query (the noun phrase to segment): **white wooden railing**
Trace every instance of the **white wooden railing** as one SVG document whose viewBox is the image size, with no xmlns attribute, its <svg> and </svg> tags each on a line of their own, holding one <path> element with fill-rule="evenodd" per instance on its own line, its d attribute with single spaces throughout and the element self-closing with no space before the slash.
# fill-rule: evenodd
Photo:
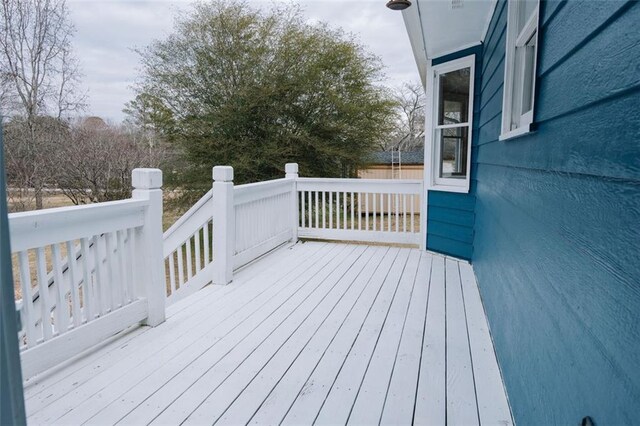
<svg viewBox="0 0 640 426">
<path fill-rule="evenodd" d="M 299 218 L 298 236 L 302 238 L 370 242 L 414 244 L 419 245 L 421 241 L 420 224 L 420 210 L 423 188 L 421 180 L 386 180 L 298 178 L 297 183 Z"/>
<path fill-rule="evenodd" d="M 200 289 L 212 281 L 225 284 L 231 281 L 224 276 L 215 281 L 216 266 L 222 266 L 228 277 L 232 276 L 233 271 L 247 264 L 278 246 L 295 238 L 295 211 L 294 188 L 295 180 L 290 177 L 270 181 L 233 186 L 233 171 L 231 167 L 218 166 L 213 169 L 213 188 L 164 233 L 163 255 L 165 260 L 167 303 L 170 304 Z M 223 225 L 216 228 L 215 223 Z"/>
<path fill-rule="evenodd" d="M 232 281 L 233 271 L 243 266 L 282 244 L 296 238 L 295 227 L 295 211 L 293 207 L 296 180 L 288 176 L 282 179 L 237 186 L 233 186 L 233 168 L 226 166 L 216 166 L 213 170 L 213 243 L 215 258 L 213 269 L 213 283 L 218 284 L 227 284 Z"/>
<path fill-rule="evenodd" d="M 238 186 L 233 185 L 233 168 L 226 166 L 213 167 L 213 188 L 165 233 L 164 253 L 168 280 L 167 289 L 170 303 L 183 295 L 190 294 L 208 283 L 227 284 L 232 281 L 234 271 L 282 244 L 299 238 L 350 241 L 392 243 L 420 245 L 423 240 L 420 222 L 423 191 L 422 180 L 379 180 L 302 178 L 298 177 L 298 164 L 286 164 L 286 178 Z"/>
<path fill-rule="evenodd" d="M 154 326 L 164 321 L 165 305 L 194 292 L 211 282 L 224 285 L 231 282 L 235 271 L 284 243 L 302 238 L 313 239 L 414 244 L 421 243 L 420 211 L 422 204 L 422 181 L 299 178 L 297 164 L 287 164 L 285 178 L 234 187 L 232 167 L 214 166 L 212 189 L 162 235 L 162 175 L 158 169 L 136 169 L 133 173 L 133 199 L 114 202 L 14 214 L 10 215 L 12 249 L 17 259 L 22 299 L 17 302 L 22 322 L 20 335 L 24 376 L 28 378 L 79 353 L 130 326 L 142 322 Z"/>
<path fill-rule="evenodd" d="M 22 328 L 19 334 L 22 352 L 23 376 L 28 378 L 64 361 L 128 327 L 141 322 L 154 326 L 164 321 L 164 300 L 161 248 L 162 210 L 161 171 L 152 169 L 136 169 L 133 173 L 133 199 L 91 205 L 12 214 L 9 216 L 12 250 L 17 258 L 18 270 L 17 276 L 23 298 L 18 301 Z"/>
<path fill-rule="evenodd" d="M 293 195 L 294 181 L 287 179 L 279 179 L 258 183 L 241 185 L 234 188 L 235 240 L 233 255 L 233 263 L 234 269 L 241 267 L 288 241 L 293 240 L 292 218 L 295 212 L 291 208 L 291 202 Z"/>
</svg>

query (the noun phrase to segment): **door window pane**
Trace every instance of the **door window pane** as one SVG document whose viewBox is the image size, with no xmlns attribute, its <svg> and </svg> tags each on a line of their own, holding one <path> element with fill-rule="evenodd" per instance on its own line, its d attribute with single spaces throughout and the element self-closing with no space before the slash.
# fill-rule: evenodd
<svg viewBox="0 0 640 426">
<path fill-rule="evenodd" d="M 440 178 L 454 178 L 465 179 L 467 174 L 468 127 L 461 127 L 442 129 L 439 131 L 440 135 Z"/>
<path fill-rule="evenodd" d="M 438 125 L 444 125 L 464 123 L 468 122 L 469 97 L 470 77 L 470 67 L 439 75 L 439 86 L 440 90 L 439 97 L 439 114 Z"/>
</svg>

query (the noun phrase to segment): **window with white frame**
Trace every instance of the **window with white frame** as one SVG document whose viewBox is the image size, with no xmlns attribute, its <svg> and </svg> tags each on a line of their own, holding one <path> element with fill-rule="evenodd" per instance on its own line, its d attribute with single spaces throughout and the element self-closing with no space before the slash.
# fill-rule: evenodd
<svg viewBox="0 0 640 426">
<path fill-rule="evenodd" d="M 431 148 L 431 169 L 432 173 L 431 188 L 448 191 L 467 192 L 469 188 L 470 177 L 472 124 L 473 120 L 473 91 L 474 83 L 475 55 L 467 57 L 432 67 L 434 101 L 433 106 L 433 128 Z"/>
<path fill-rule="evenodd" d="M 539 0 L 508 0 L 508 14 L 506 48 L 505 75 L 501 140 L 529 132 L 533 119 L 537 51 L 538 37 L 538 20 Z"/>
</svg>

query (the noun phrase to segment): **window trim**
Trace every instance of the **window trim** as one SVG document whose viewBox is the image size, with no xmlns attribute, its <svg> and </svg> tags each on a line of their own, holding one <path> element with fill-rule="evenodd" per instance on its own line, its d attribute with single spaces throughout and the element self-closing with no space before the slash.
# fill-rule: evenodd
<svg viewBox="0 0 640 426">
<path fill-rule="evenodd" d="M 504 83 L 502 112 L 501 133 L 498 139 L 501 141 L 521 136 L 531 132 L 532 129 L 535 106 L 536 80 L 537 61 L 539 42 L 539 18 L 540 0 L 537 0 L 534 11 L 525 24 L 521 32 L 517 34 L 517 21 L 522 4 L 517 0 L 508 0 L 507 8 L 508 6 L 505 52 Z M 513 113 L 515 53 L 517 45 L 522 43 L 522 39 L 529 40 L 535 30 L 536 42 L 533 65 L 534 71 L 533 73 L 531 109 L 528 113 L 521 115 L 521 119 L 520 126 L 511 130 L 511 125 Z"/>
<path fill-rule="evenodd" d="M 425 167 L 426 186 L 428 190 L 464 193 L 468 193 L 470 188 L 471 162 L 471 157 L 473 137 L 473 120 L 475 77 L 475 53 L 464 57 L 433 66 L 429 64 L 427 68 L 427 92 L 428 98 L 426 116 L 426 128 L 429 139 L 425 145 L 426 156 Z M 467 127 L 468 133 L 466 178 L 462 179 L 458 178 L 439 178 L 439 153 L 440 149 L 439 142 L 436 138 L 439 129 L 449 126 L 438 126 L 439 102 L 438 75 L 454 71 L 465 68 L 470 68 L 469 106 Z"/>
</svg>

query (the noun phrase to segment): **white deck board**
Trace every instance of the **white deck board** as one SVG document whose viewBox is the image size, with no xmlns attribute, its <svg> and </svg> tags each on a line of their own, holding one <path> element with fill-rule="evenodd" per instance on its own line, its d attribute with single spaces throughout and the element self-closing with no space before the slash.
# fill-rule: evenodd
<svg viewBox="0 0 640 426">
<path fill-rule="evenodd" d="M 445 279 L 444 258 L 433 256 L 430 283 L 422 351 L 414 416 L 415 424 L 442 425 L 446 424 L 446 331 L 445 288 Z"/>
<path fill-rule="evenodd" d="M 473 425 L 479 423 L 473 374 L 464 306 L 458 263 L 448 258 L 445 263 L 446 285 L 446 367 L 447 393 L 446 397 L 447 407 L 447 421 L 456 424 Z"/>
<path fill-rule="evenodd" d="M 311 279 L 308 286 L 309 294 L 301 293 L 304 297 L 299 303 L 288 305 L 294 308 L 289 313 L 287 309 L 277 311 L 282 315 L 287 314 L 282 320 L 278 319 L 274 324 L 266 323 L 261 324 L 260 338 L 247 341 L 246 348 L 244 347 L 224 359 L 222 363 L 202 376 L 196 383 L 156 419 L 158 424 L 177 424 L 187 420 L 187 424 L 200 424 L 214 421 L 242 390 L 244 386 L 289 338 L 301 329 L 306 333 L 337 300 L 329 296 L 340 296 L 330 291 L 338 284 L 337 278 L 348 271 L 361 257 L 366 248 L 361 246 L 353 249 L 345 256 L 339 256 L 334 263 Z M 218 385 L 211 387 L 212 382 Z"/>
<path fill-rule="evenodd" d="M 298 371 L 312 371 L 323 352 L 344 323 L 348 315 L 355 309 L 360 309 L 366 306 L 370 290 L 369 283 L 378 265 L 388 250 L 388 247 L 377 247 L 367 259 L 363 269 L 358 271 L 358 276 L 349 282 L 350 277 L 346 274 L 338 285 L 348 286 L 345 292 L 322 322 L 313 332 L 311 338 L 304 338 L 300 333 L 295 339 L 290 339 L 264 367 L 220 418 L 221 423 L 232 424 L 246 424 L 263 404 L 266 398 L 280 380 L 284 377 L 286 372 L 291 368 L 294 374 L 288 377 L 295 377 Z M 299 387 L 292 389 L 296 384 L 289 383 L 284 393 L 289 394 L 299 391 Z"/>
<path fill-rule="evenodd" d="M 477 400 L 480 423 L 484 425 L 512 425 L 513 421 L 507 400 L 504 396 L 504 389 L 485 314 L 473 271 L 469 264 L 459 264 L 462 284 L 471 353 L 473 361 L 473 370 L 477 393 Z"/>
<path fill-rule="evenodd" d="M 407 314 L 403 328 L 401 341 L 398 350 L 382 413 L 381 424 L 410 424 L 413 417 L 418 381 L 417 381 L 420 365 L 420 357 L 422 350 L 422 345 L 430 284 L 430 273 L 432 261 L 432 257 L 423 252 L 421 257 Z"/>
<path fill-rule="evenodd" d="M 375 249 L 371 248 L 359 254 L 358 258 L 343 270 L 337 269 L 338 273 L 328 279 L 331 283 L 329 291 L 324 295 L 320 303 L 317 303 L 304 321 L 298 325 L 293 333 L 289 333 L 277 350 L 269 349 L 249 360 L 214 392 L 207 399 L 189 418 L 188 424 L 201 424 L 210 419 L 215 421 L 219 419 L 231 424 L 236 424 L 241 421 L 239 417 L 243 413 L 231 412 L 226 419 L 221 419 L 231 404 L 238 400 L 232 395 L 244 396 L 244 404 L 240 404 L 248 410 L 260 403 L 259 392 L 252 392 L 243 388 L 248 384 L 269 382 L 277 376 L 281 377 L 286 370 L 286 366 L 291 365 L 296 356 L 314 336 L 317 331 L 334 314 L 339 317 L 341 310 L 351 302 L 353 297 L 357 297 L 359 290 L 357 285 L 359 277 L 371 258 L 369 254 Z M 255 381 L 257 374 L 264 373 L 261 381 Z M 264 347 L 277 345 L 278 341 Z"/>
<path fill-rule="evenodd" d="M 311 373 L 297 393 L 293 395 L 294 401 L 284 412 L 284 424 L 309 424 L 315 419 L 340 370 L 353 348 L 356 339 L 361 333 L 368 318 L 380 311 L 379 306 L 386 302 L 382 301 L 389 292 L 393 293 L 396 283 L 386 279 L 391 267 L 397 260 L 400 253 L 399 249 L 391 249 L 376 271 L 375 277 L 371 284 L 377 290 L 373 303 L 365 310 L 358 310 L 354 315 L 350 317 L 346 326 L 337 333 L 336 337 L 316 367 Z M 262 417 L 260 412 L 255 415 L 254 422 L 264 424 L 271 424 L 272 420 L 267 416 L 275 416 L 274 421 L 279 421 L 280 416 L 277 410 L 274 414 L 264 409 L 266 417 Z M 279 393 L 285 392 L 281 388 Z M 390 301 L 390 297 L 386 300 Z"/>
<path fill-rule="evenodd" d="M 176 397 L 176 393 L 181 389 L 192 385 L 201 372 L 200 368 L 211 369 L 220 356 L 225 355 L 246 337 L 248 331 L 256 329 L 270 312 L 274 312 L 293 292 L 298 291 L 299 287 L 292 285 L 299 276 L 306 277 L 306 273 L 314 268 L 307 269 L 297 268 L 293 278 L 287 280 L 275 275 L 279 280 L 276 284 L 285 285 L 281 290 L 279 285 L 266 286 L 265 291 L 241 307 L 230 305 L 218 311 L 221 317 L 231 314 L 223 321 L 216 324 L 215 320 L 198 324 L 189 332 L 188 336 L 172 336 L 178 341 L 170 349 L 157 354 L 157 362 L 141 363 L 135 370 L 116 381 L 115 385 L 103 390 L 84 404 L 77 406 L 76 411 L 60 419 L 61 423 L 71 418 L 80 418 L 84 421 L 93 417 L 119 420 L 124 409 L 135 408 L 138 403 L 145 402 L 138 407 L 151 420 L 156 414 Z M 344 249 L 340 247 L 329 252 L 325 257 L 330 257 Z M 125 418 L 126 422 L 138 424 L 142 421 Z M 324 257 L 315 258 L 321 266 Z M 121 396 L 124 388 L 125 394 Z M 142 397 L 147 398 L 141 402 Z"/>
<path fill-rule="evenodd" d="M 315 421 L 320 424 L 344 424 L 348 419 L 355 399 L 378 341 L 379 336 L 387 319 L 394 299 L 399 289 L 399 282 L 408 259 L 410 252 L 401 252 L 398 261 L 391 268 L 387 276 L 388 280 L 392 281 L 394 285 L 380 307 L 380 311 L 369 317 L 357 339 L 352 350 L 346 359 L 321 408 Z"/>
<path fill-rule="evenodd" d="M 375 424 L 511 424 L 511 417 L 481 300 L 470 264 L 409 248 L 309 242 L 279 249 L 237 272 L 232 283 L 226 286 L 208 286 L 168 308 L 167 321 L 156 328 L 138 327 L 48 373 L 30 380 L 25 391 L 29 424 L 273 424 Z"/>
<path fill-rule="evenodd" d="M 379 423 L 382 413 L 388 388 L 392 375 L 401 339 L 404 326 L 416 279 L 417 272 L 420 260 L 420 252 L 412 251 L 400 278 L 399 288 L 382 330 L 379 336 L 374 353 L 367 366 L 367 370 L 350 413 L 348 421 L 357 424 L 374 424 Z"/>
<path fill-rule="evenodd" d="M 180 415 L 177 404 L 172 408 L 166 409 L 177 400 L 179 405 L 184 402 L 184 408 L 191 407 L 196 408 L 201 401 L 189 400 L 188 397 L 199 392 L 206 394 L 213 389 L 209 387 L 213 382 L 206 383 L 206 379 L 211 376 L 222 376 L 226 370 L 233 367 L 232 363 L 241 361 L 247 353 L 261 344 L 269 332 L 273 332 L 278 325 L 313 291 L 313 284 L 309 278 L 309 274 L 321 273 L 324 267 L 331 262 L 338 261 L 338 256 L 347 251 L 352 251 L 353 247 L 344 246 L 317 257 L 317 262 L 314 266 L 307 268 L 306 273 L 295 277 L 283 291 L 268 300 L 253 312 L 239 311 L 238 315 L 246 317 L 239 327 L 197 357 L 194 361 L 183 368 L 178 368 L 172 376 L 160 370 L 152 381 L 165 380 L 161 387 L 154 386 L 152 382 L 148 389 L 152 394 L 140 405 L 127 414 L 124 420 L 130 423 L 148 423 L 158 416 L 165 418 L 171 415 Z M 296 279 L 305 281 L 296 283 Z M 130 392 L 135 396 L 138 392 Z M 204 380 L 199 380 L 204 376 Z M 189 410 L 184 411 L 189 414 Z"/>
</svg>

